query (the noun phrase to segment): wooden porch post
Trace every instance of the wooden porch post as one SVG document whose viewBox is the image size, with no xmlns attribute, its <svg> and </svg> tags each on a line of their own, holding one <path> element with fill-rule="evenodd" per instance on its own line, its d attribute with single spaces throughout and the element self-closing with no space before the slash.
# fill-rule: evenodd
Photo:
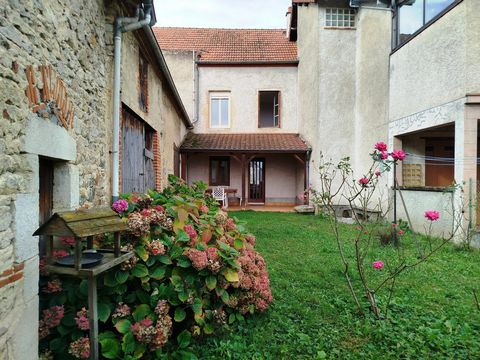
<svg viewBox="0 0 480 360">
<path fill-rule="evenodd" d="M 305 159 L 304 176 L 304 187 L 306 192 L 304 198 L 304 205 L 308 205 L 309 203 L 309 189 L 308 191 L 309 185 L 309 167 L 310 155 L 310 151 L 307 151 L 305 155 Z"/>
<path fill-rule="evenodd" d="M 180 154 L 181 158 L 181 172 L 180 177 L 185 181 L 187 181 L 187 159 L 188 161 L 187 153 L 182 153 Z"/>
<path fill-rule="evenodd" d="M 246 205 L 245 190 L 245 183 L 246 173 L 245 154 L 243 153 L 241 158 L 242 176 L 242 184 L 241 186 L 242 196 L 240 204 L 240 206 L 242 205 L 241 203 L 243 200 L 244 204 L 245 205 Z"/>
</svg>

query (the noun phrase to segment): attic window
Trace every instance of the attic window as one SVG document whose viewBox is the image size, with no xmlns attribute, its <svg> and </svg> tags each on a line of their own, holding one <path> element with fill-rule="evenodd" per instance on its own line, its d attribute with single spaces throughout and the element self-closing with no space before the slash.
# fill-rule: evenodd
<svg viewBox="0 0 480 360">
<path fill-rule="evenodd" d="M 139 106 L 142 111 L 148 112 L 148 63 L 141 53 L 139 59 Z"/>
<path fill-rule="evenodd" d="M 326 10 L 325 27 L 348 28 L 355 28 L 355 10 L 347 8 L 327 8 Z"/>
</svg>

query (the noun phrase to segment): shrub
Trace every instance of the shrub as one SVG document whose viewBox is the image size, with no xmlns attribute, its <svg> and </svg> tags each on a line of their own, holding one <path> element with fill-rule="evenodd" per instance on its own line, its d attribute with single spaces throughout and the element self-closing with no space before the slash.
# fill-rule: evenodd
<svg viewBox="0 0 480 360">
<path fill-rule="evenodd" d="M 195 358 L 189 349 L 192 337 L 212 334 L 217 330 L 244 319 L 244 315 L 266 310 L 272 301 L 268 275 L 264 260 L 254 249 L 255 238 L 225 212 L 221 210 L 213 199 L 205 196 L 206 185 L 200 182 L 189 188 L 181 179 L 170 177 L 170 186 L 162 192 L 149 191 L 147 195 L 127 194 L 112 207 L 128 222 L 130 232 L 122 238 L 122 244 L 135 252 L 135 257 L 105 275 L 98 289 L 100 324 L 101 332 L 99 338 L 102 355 L 107 358 L 138 359 L 160 358 L 170 356 L 176 358 Z M 47 293 L 43 306 L 62 306 L 64 313 L 59 321 L 55 313 L 51 316 L 56 325 L 44 330 L 43 349 L 48 344 L 52 352 L 66 357 L 75 355 L 78 359 L 87 352 L 81 348 L 85 343 L 81 338 L 88 336 L 83 319 L 86 303 L 86 283 L 70 279 L 60 285 L 56 282 L 49 288 L 64 287 L 61 294 Z M 101 241 L 106 244 L 112 239 L 106 238 Z"/>
</svg>

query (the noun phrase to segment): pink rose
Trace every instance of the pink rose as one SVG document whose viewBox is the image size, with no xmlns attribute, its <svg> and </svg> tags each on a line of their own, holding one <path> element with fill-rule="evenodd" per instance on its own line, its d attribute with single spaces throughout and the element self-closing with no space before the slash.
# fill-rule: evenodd
<svg viewBox="0 0 480 360">
<path fill-rule="evenodd" d="M 381 261 L 374 261 L 373 264 L 373 268 L 376 269 L 382 269 L 384 267 L 384 263 Z"/>
<path fill-rule="evenodd" d="M 439 212 L 435 210 L 426 210 L 424 214 L 425 218 L 430 221 L 437 221 L 439 218 Z"/>
<path fill-rule="evenodd" d="M 406 154 L 403 150 L 399 149 L 400 150 L 394 150 L 391 154 L 391 155 L 394 160 L 399 160 L 401 161 L 405 159 L 406 155 Z"/>
<path fill-rule="evenodd" d="M 382 151 L 380 155 L 381 160 L 387 160 L 389 155 L 388 152 L 384 151 Z"/>
<path fill-rule="evenodd" d="M 369 179 L 368 178 L 364 176 L 365 177 L 360 178 L 358 181 L 359 184 L 363 186 L 365 186 L 369 183 Z"/>
<path fill-rule="evenodd" d="M 375 174 L 377 177 L 381 176 L 381 171 L 377 170 L 375 173 Z"/>
<path fill-rule="evenodd" d="M 381 152 L 386 152 L 387 150 L 387 145 L 383 142 L 377 142 L 374 147 L 375 147 L 375 149 Z"/>
<path fill-rule="evenodd" d="M 404 235 L 404 231 L 401 229 L 400 228 L 397 232 L 398 235 L 400 236 Z"/>
</svg>

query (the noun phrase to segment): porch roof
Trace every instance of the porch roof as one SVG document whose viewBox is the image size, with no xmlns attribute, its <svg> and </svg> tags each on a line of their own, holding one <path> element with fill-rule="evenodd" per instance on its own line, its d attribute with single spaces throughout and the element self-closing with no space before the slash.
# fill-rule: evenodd
<svg viewBox="0 0 480 360">
<path fill-rule="evenodd" d="M 284 133 L 280 134 L 264 133 L 218 134 L 199 134 L 191 132 L 186 137 L 180 148 L 181 152 L 192 152 L 205 151 L 220 152 L 224 151 L 247 152 L 291 153 L 304 153 L 311 150 L 305 141 L 297 133 Z"/>
</svg>

